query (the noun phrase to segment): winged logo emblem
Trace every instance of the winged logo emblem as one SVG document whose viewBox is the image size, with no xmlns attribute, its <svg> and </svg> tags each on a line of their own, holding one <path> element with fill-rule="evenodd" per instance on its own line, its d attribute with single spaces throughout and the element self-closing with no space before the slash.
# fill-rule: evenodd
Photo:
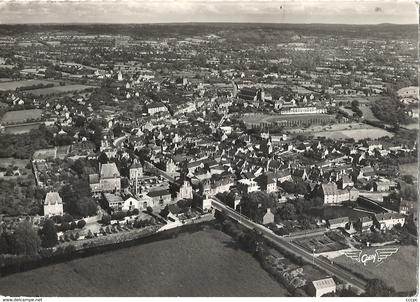
<svg viewBox="0 0 420 302">
<path fill-rule="evenodd" d="M 345 250 L 344 255 L 356 262 L 361 263 L 366 266 L 368 262 L 368 261 L 372 261 L 372 263 L 377 263 L 377 265 L 381 264 L 383 261 L 389 257 L 397 252 L 399 248 L 395 247 L 392 248 L 388 248 L 376 249 L 374 254 L 363 253 L 363 251 L 361 250 L 354 250 L 346 251 Z"/>
</svg>

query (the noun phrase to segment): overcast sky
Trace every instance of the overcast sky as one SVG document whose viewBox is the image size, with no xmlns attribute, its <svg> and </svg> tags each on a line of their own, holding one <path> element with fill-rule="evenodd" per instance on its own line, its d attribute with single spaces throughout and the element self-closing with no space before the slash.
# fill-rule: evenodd
<svg viewBox="0 0 420 302">
<path fill-rule="evenodd" d="M 383 23 L 418 24 L 418 8 L 414 0 L 367 0 L 363 1 L 357 0 L 350 1 L 342 0 L 321 0 L 317 1 L 293 0 L 278 1 L 266 0 L 143 0 L 64 0 L 0 0 L 0 23 L 6 24 L 11 23 L 157 23 L 180 22 L 256 22 L 279 23 L 329 23 L 352 24 L 374 24 Z"/>
</svg>

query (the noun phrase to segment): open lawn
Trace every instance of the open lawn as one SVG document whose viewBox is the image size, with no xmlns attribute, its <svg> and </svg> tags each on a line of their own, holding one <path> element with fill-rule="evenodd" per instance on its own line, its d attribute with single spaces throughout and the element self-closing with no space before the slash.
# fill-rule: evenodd
<svg viewBox="0 0 420 302">
<path fill-rule="evenodd" d="M 81 91 L 88 88 L 92 88 L 95 86 L 82 85 L 76 84 L 74 85 L 58 86 L 47 88 L 43 88 L 31 90 L 28 90 L 28 93 L 38 96 L 53 94 L 58 93 L 63 93 L 77 91 Z"/>
<path fill-rule="evenodd" d="M 376 278 L 384 280 L 388 285 L 394 287 L 395 290 L 399 292 L 403 292 L 415 290 L 418 283 L 417 273 L 418 261 L 417 254 L 418 248 L 414 246 L 395 246 L 400 248 L 398 251 L 384 260 L 379 265 L 370 261 L 366 263 L 366 266 L 361 263 L 353 261 L 345 255 L 335 258 L 334 262 L 339 263 L 349 269 L 364 275 L 368 278 Z M 376 254 L 376 248 L 371 248 L 363 251 L 369 254 Z M 385 246 L 388 248 L 391 246 Z"/>
<path fill-rule="evenodd" d="M 16 81 L 0 82 L 0 91 L 14 90 L 17 88 L 21 87 L 25 87 L 42 84 L 48 84 L 55 83 L 55 82 L 44 80 L 19 80 L 21 81 Z"/>
<path fill-rule="evenodd" d="M 231 237 L 221 232 L 210 228 L 196 232 L 180 234 L 175 238 L 150 243 L 112 251 L 88 257 L 4 277 L 0 279 L 0 293 L 4 295 L 21 296 L 172 296 L 285 296 L 288 292 L 265 272 L 256 260 L 249 254 L 237 248 L 236 244 Z"/>
</svg>

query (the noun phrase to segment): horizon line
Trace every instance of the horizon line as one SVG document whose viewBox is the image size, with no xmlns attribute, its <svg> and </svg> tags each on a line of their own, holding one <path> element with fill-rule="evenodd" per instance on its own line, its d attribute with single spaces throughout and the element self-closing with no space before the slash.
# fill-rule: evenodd
<svg viewBox="0 0 420 302">
<path fill-rule="evenodd" d="M 363 26 L 392 25 L 401 26 L 414 25 L 419 26 L 419 23 L 394 23 L 390 22 L 372 23 L 330 23 L 314 22 L 308 23 L 296 22 L 247 22 L 225 21 L 189 21 L 181 22 L 183 21 L 173 22 L 135 22 L 137 23 L 129 22 L 82 22 L 39 22 L 17 23 L 1 23 L 0 21 L 0 26 L 7 25 L 73 25 L 162 25 L 179 24 L 183 25 L 194 24 L 262 24 L 285 25 L 340 25 Z"/>
</svg>

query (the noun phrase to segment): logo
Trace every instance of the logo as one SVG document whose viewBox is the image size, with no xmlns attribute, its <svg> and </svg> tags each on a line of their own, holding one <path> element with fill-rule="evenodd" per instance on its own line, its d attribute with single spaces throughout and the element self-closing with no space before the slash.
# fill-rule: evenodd
<svg viewBox="0 0 420 302">
<path fill-rule="evenodd" d="M 361 263 L 365 266 L 370 261 L 374 264 L 378 265 L 382 263 L 386 259 L 397 252 L 399 248 L 384 248 L 382 249 L 377 249 L 376 248 L 375 253 L 371 254 L 365 253 L 364 254 L 362 250 L 358 250 L 348 251 L 344 252 L 344 255 L 353 260 L 357 262 Z"/>
</svg>

